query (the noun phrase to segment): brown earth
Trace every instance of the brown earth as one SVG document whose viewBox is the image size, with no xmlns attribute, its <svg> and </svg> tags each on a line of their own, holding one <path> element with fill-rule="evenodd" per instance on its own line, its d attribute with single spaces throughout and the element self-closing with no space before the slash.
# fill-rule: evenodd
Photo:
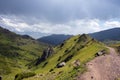
<svg viewBox="0 0 120 80">
<path fill-rule="evenodd" d="M 120 56 L 118 56 L 118 55 L 114 48 L 108 47 L 109 51 L 110 49 L 110 54 L 97 57 L 93 60 L 87 63 L 86 65 L 88 69 L 88 71 L 84 73 L 84 74 L 77 77 L 77 80 L 117 80 L 115 79 L 120 78 Z"/>
</svg>

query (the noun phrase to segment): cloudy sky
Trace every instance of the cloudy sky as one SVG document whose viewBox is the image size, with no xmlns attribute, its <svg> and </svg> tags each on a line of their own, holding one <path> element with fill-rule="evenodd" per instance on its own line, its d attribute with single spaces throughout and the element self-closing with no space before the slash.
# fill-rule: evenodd
<svg viewBox="0 0 120 80">
<path fill-rule="evenodd" d="M 120 27 L 120 0 L 0 0 L 0 26 L 1 26 L 17 33 L 23 34 L 27 34 L 33 36 L 31 37 L 37 38 L 45 35 L 54 34 L 74 34 L 74 35 L 78 34 L 87 33 L 91 33 L 99 31 L 116 27 Z"/>
</svg>

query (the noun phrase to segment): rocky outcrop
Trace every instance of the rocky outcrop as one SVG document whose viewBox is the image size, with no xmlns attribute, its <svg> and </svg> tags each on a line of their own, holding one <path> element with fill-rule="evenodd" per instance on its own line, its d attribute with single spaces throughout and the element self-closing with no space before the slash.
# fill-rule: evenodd
<svg viewBox="0 0 120 80">
<path fill-rule="evenodd" d="M 58 64 L 57 67 L 58 68 L 60 68 L 66 65 L 66 63 L 64 62 L 62 62 Z"/>
<path fill-rule="evenodd" d="M 0 80 L 2 80 L 2 76 L 0 76 Z"/>
<path fill-rule="evenodd" d="M 105 50 L 101 50 L 103 51 L 100 51 L 94 55 L 97 56 L 95 57 L 100 56 L 105 54 Z"/>
<path fill-rule="evenodd" d="M 44 60 L 45 60 L 50 56 L 52 55 L 54 51 L 52 47 L 49 47 L 43 51 L 43 55 L 40 57 Z"/>
<path fill-rule="evenodd" d="M 43 53 L 41 57 L 37 59 L 36 65 L 37 65 L 44 61 L 49 57 L 52 56 L 52 55 L 54 52 L 53 48 L 51 46 L 49 47 L 43 51 Z"/>
<path fill-rule="evenodd" d="M 81 34 L 83 35 L 80 35 L 78 42 L 86 42 L 90 39 L 88 38 L 92 38 L 90 36 L 86 34 Z"/>
</svg>

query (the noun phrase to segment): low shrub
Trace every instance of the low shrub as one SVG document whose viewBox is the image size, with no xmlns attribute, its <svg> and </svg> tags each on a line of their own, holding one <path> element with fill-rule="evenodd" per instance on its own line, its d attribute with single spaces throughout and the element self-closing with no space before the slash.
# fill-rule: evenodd
<svg viewBox="0 0 120 80">
<path fill-rule="evenodd" d="M 62 57 L 60 55 L 57 61 L 60 61 Z"/>
<path fill-rule="evenodd" d="M 41 67 L 45 67 L 48 63 L 49 62 L 45 62 L 43 66 Z"/>
<path fill-rule="evenodd" d="M 64 43 L 61 43 L 60 47 L 63 47 L 64 45 Z"/>
<path fill-rule="evenodd" d="M 70 55 L 63 60 L 66 62 L 67 62 L 71 59 L 73 59 L 71 58 L 75 55 L 71 54 L 73 55 Z"/>
<path fill-rule="evenodd" d="M 67 53 L 68 51 L 68 49 L 67 49 L 63 52 Z"/>
<path fill-rule="evenodd" d="M 49 72 L 51 72 L 55 69 L 50 69 Z"/>
<path fill-rule="evenodd" d="M 15 79 L 13 80 L 21 80 L 25 78 L 31 77 L 37 75 L 33 72 L 23 72 L 15 75 Z"/>
</svg>

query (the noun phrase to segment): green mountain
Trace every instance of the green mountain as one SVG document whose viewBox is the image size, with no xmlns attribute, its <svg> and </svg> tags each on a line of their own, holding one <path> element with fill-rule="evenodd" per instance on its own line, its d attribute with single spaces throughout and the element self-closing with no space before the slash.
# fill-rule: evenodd
<svg viewBox="0 0 120 80">
<path fill-rule="evenodd" d="M 120 28 L 114 28 L 106 30 L 105 30 L 98 32 L 97 32 L 90 34 L 89 35 L 96 39 L 100 41 L 107 41 L 105 40 L 109 41 L 107 40 L 112 41 L 119 41 L 120 39 L 119 34 L 120 36 Z"/>
<path fill-rule="evenodd" d="M 27 35 L 19 35 L 8 30 L 0 27 L 0 75 L 2 76 L 3 80 L 13 80 L 15 77 L 15 80 L 49 80 L 47 79 L 54 80 L 67 80 L 65 79 L 71 80 L 75 79 L 76 76 L 86 71 L 86 69 L 85 64 L 96 56 L 96 53 L 102 50 L 106 50 L 106 49 L 105 45 L 89 36 L 89 35 L 84 34 L 82 35 L 73 36 L 63 42 L 59 45 L 55 47 L 49 46 L 44 43 L 36 41 L 36 40 Z M 34 77 L 29 77 L 29 76 L 33 76 Z"/>
<path fill-rule="evenodd" d="M 47 46 L 47 45 L 41 42 L 39 42 L 29 36 L 25 35 L 22 36 L 12 32 L 8 30 L 1 27 L 0 28 L 0 74 L 3 78 L 3 80 L 13 80 L 15 75 L 18 73 L 26 71 L 31 71 L 28 68 L 27 64 L 28 64 L 35 60 L 42 55 L 43 51 Z"/>
<path fill-rule="evenodd" d="M 52 35 L 51 35 L 39 38 L 38 41 L 50 44 L 51 45 L 55 45 L 55 46 L 60 44 L 65 40 L 71 37 L 72 37 L 72 35 L 68 35 L 60 34 L 54 34 Z"/>
<path fill-rule="evenodd" d="M 108 42 L 111 43 L 111 41 L 120 41 L 120 36 L 119 38 L 120 32 L 120 28 L 114 28 L 106 30 L 105 30 L 98 32 L 87 34 L 99 41 L 101 41 L 108 44 Z M 64 41 L 65 40 L 70 38 L 71 37 L 73 36 L 71 35 L 58 34 L 54 34 L 54 35 L 47 36 L 39 38 L 38 41 L 44 42 L 52 45 L 58 45 Z"/>
<path fill-rule="evenodd" d="M 50 48 L 46 51 L 45 55 L 43 55 L 36 60 L 31 64 L 28 65 L 32 65 L 32 69 L 37 75 L 33 77 L 24 79 L 25 80 L 56 80 L 72 80 L 79 74 L 77 73 L 82 74 L 85 70 L 86 72 L 85 63 L 89 61 L 95 57 L 96 53 L 102 50 L 106 50 L 105 45 L 97 41 L 89 36 L 90 35 L 82 34 L 84 35 L 80 35 L 74 36 L 65 41 L 59 45 L 52 49 Z M 37 62 L 37 66 L 36 64 Z M 49 55 L 51 56 L 48 56 Z"/>
</svg>

